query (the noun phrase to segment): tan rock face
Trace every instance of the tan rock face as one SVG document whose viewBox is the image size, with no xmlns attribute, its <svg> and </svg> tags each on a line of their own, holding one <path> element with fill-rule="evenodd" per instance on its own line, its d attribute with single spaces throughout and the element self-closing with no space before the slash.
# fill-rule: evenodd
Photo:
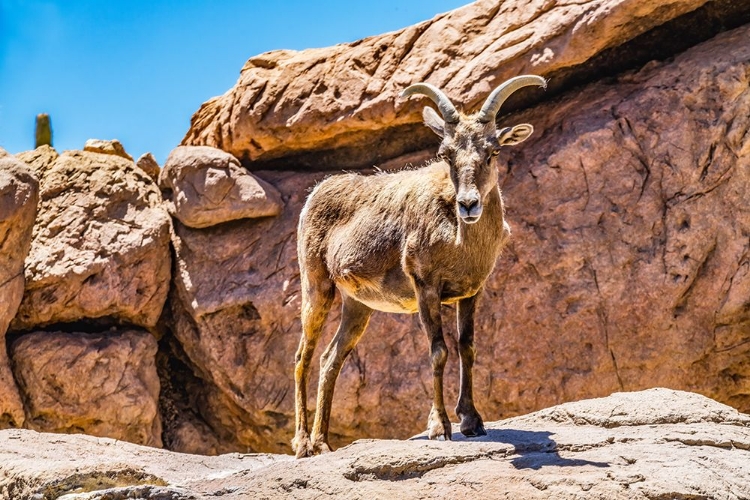
<svg viewBox="0 0 750 500">
<path fill-rule="evenodd" d="M 182 144 L 216 146 L 244 160 L 265 161 L 285 156 L 290 167 L 298 155 L 300 164 L 312 168 L 368 167 L 408 151 L 431 136 L 420 124 L 422 103 L 397 101 L 398 92 L 413 82 L 426 81 L 437 85 L 467 110 L 475 109 L 492 89 L 507 78 L 526 73 L 553 76 L 552 86 L 566 79 L 563 73 L 579 66 L 605 51 L 704 4 L 705 0 L 638 1 L 628 0 L 498 2 L 494 0 L 483 0 L 398 31 L 324 49 L 269 52 L 247 60 L 237 84 L 225 94 L 207 101 L 194 116 Z M 314 165 L 307 165 L 303 153 L 317 151 Z"/>
<path fill-rule="evenodd" d="M 171 152 L 160 176 L 160 186 L 164 189 L 171 190 L 174 216 L 189 227 L 202 228 L 237 219 L 262 217 L 278 215 L 283 207 L 283 203 L 277 190 L 271 185 L 247 172 L 232 155 L 218 149 L 204 146 L 181 146 Z"/>
<path fill-rule="evenodd" d="M 59 156 L 49 147 L 18 155 L 21 159 L 32 165 L 40 179 L 41 203 L 34 230 L 31 251 L 26 261 L 26 287 L 22 304 L 11 326 L 16 330 L 28 330 L 46 325 L 101 318 L 152 328 L 157 322 L 167 295 L 170 270 L 169 234 L 170 218 L 162 204 L 160 192 L 152 180 L 132 162 L 117 155 L 75 151 L 68 151 Z"/>
<path fill-rule="evenodd" d="M 150 446 L 161 447 L 161 423 L 158 411 L 159 383 L 155 365 L 157 345 L 153 336 L 145 331 L 125 330 L 95 334 L 52 332 L 37 332 L 21 336 L 10 347 L 14 370 L 26 403 L 27 417 L 26 428 L 46 432 L 81 433 L 124 440 Z"/>
<path fill-rule="evenodd" d="M 344 498 L 365 498 L 373 496 L 414 499 L 437 498 L 475 498 L 478 492 L 485 498 L 542 499 L 554 498 L 627 499 L 715 497 L 738 499 L 750 495 L 750 472 L 741 464 L 750 458 L 750 421 L 747 416 L 700 396 L 661 389 L 632 394 L 615 394 L 607 398 L 563 405 L 527 416 L 488 424 L 488 436 L 476 439 L 465 439 L 454 429 L 455 442 L 430 442 L 421 435 L 409 441 L 363 441 L 319 459 L 280 463 L 242 476 L 246 480 L 234 494 L 239 498 L 247 494 L 268 498 L 309 498 L 319 494 L 332 494 Z M 585 420 L 593 416 L 600 417 L 596 423 Z M 649 410 L 636 410 L 642 404 Z"/>
<path fill-rule="evenodd" d="M 152 153 L 148 152 L 141 155 L 136 162 L 136 165 L 142 170 L 147 173 L 154 182 L 158 182 L 158 178 L 160 173 L 160 169 L 158 163 Z"/>
<path fill-rule="evenodd" d="M 24 288 L 24 260 L 29 252 L 34 221 L 36 215 L 39 192 L 39 183 L 28 166 L 0 148 L 0 305 L 0 373 L 0 428 L 22 425 L 24 420 L 23 407 L 9 365 L 5 340 L 6 331 L 21 302 Z"/>
<path fill-rule="evenodd" d="M 84 151 L 98 153 L 115 155 L 131 161 L 134 159 L 125 151 L 125 149 L 118 139 L 110 140 L 90 139 L 85 142 Z"/>
<path fill-rule="evenodd" d="M 531 415 L 487 424 L 488 436 L 467 440 L 455 429 L 453 442 L 427 441 L 422 435 L 409 440 L 363 440 L 336 452 L 312 459 L 296 460 L 287 455 L 224 455 L 217 457 L 198 457 L 85 436 L 58 436 L 19 430 L 0 431 L 0 498 L 27 498 L 53 493 L 67 499 L 156 498 L 182 499 L 219 497 L 228 499 L 391 498 L 416 499 L 449 498 L 583 499 L 721 498 L 738 499 L 750 497 L 750 417 L 697 394 L 660 389 L 634 393 L 620 393 L 604 398 L 557 406 Z"/>
<path fill-rule="evenodd" d="M 175 220 L 173 242 L 177 258 L 174 280 L 175 293 L 171 300 L 175 334 L 200 376 L 207 381 L 201 410 L 203 418 L 235 446 L 234 450 L 287 450 L 287 436 L 278 428 L 288 428 L 288 402 L 290 355 L 296 342 L 296 332 L 290 331 L 298 314 L 297 284 L 289 284 L 289 273 L 295 273 L 290 264 L 295 254 L 294 239 L 289 229 L 294 227 L 295 210 L 286 209 L 279 218 L 244 219 L 205 229 L 190 229 Z M 298 209 L 303 194 L 290 194 L 294 199 L 287 202 Z M 279 402 L 286 406 L 285 411 L 279 411 Z"/>
<path fill-rule="evenodd" d="M 531 140 L 501 156 L 510 166 L 502 184 L 514 237 L 486 286 L 477 319 L 478 360 L 475 370 L 475 399 L 486 420 L 532 411 L 562 401 L 662 385 L 702 392 L 744 410 L 750 410 L 749 261 L 750 208 L 746 194 L 750 191 L 750 27 L 724 34 L 666 63 L 655 63 L 611 82 L 596 84 L 506 120 L 507 124 L 529 122 L 538 130 Z M 279 218 L 241 221 L 200 231 L 177 224 L 174 243 L 177 255 L 175 333 L 209 385 L 207 409 L 224 428 L 233 429 L 239 444 L 258 450 L 286 450 L 293 420 L 292 362 L 299 337 L 299 286 L 294 247 L 296 223 L 307 189 L 324 175 L 258 172 L 281 191 L 287 204 Z M 431 378 L 426 343 L 415 316 L 375 314 L 358 348 L 344 367 L 337 386 L 331 428 L 339 445 L 357 437 L 403 437 L 423 430 L 430 404 Z M 458 380 L 455 341 L 449 340 L 451 356 L 446 374 L 448 403 L 455 401 Z M 323 344 L 339 321 L 335 305 Z M 456 318 L 449 308 L 443 317 L 449 333 Z"/>
</svg>

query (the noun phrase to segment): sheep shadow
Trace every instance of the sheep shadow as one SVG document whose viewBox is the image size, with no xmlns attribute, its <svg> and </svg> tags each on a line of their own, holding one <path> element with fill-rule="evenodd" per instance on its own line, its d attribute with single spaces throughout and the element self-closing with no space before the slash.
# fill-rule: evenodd
<svg viewBox="0 0 750 500">
<path fill-rule="evenodd" d="M 558 452 L 559 446 L 551 437 L 553 433 L 545 431 L 533 431 L 510 429 L 487 429 L 487 436 L 468 438 L 459 432 L 453 432 L 452 439 L 455 442 L 474 443 L 491 442 L 508 444 L 514 448 L 513 454 L 518 456 L 511 459 L 510 463 L 517 469 L 529 469 L 538 470 L 544 467 L 571 467 L 590 466 L 602 468 L 609 467 L 609 463 L 577 459 L 563 458 Z M 427 440 L 425 434 L 411 439 L 418 440 Z"/>
</svg>

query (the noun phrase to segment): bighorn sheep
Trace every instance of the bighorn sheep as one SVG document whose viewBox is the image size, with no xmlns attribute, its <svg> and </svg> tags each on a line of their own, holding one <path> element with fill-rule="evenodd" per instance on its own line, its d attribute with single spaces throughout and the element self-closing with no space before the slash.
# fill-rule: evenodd
<svg viewBox="0 0 750 500">
<path fill-rule="evenodd" d="M 501 146 L 517 144 L 527 139 L 533 131 L 532 125 L 522 124 L 497 130 L 494 117 L 507 97 L 522 87 L 533 85 L 547 86 L 542 77 L 527 75 L 510 79 L 492 92 L 478 113 L 466 116 L 458 111 L 445 94 L 430 84 L 418 83 L 402 91 L 401 98 L 421 93 L 436 103 L 442 118 L 430 107 L 423 108 L 424 123 L 442 138 L 437 160 L 420 169 L 373 175 L 342 174 L 325 179 L 312 191 L 301 213 L 298 229 L 298 250 L 301 284 L 301 317 L 303 332 L 296 356 L 295 376 L 296 434 L 291 444 L 298 458 L 331 450 L 328 441 L 329 420 L 335 383 L 344 361 L 360 339 L 374 310 L 398 313 L 418 313 L 429 339 L 433 376 L 434 401 L 428 420 L 429 439 L 451 439 L 451 424 L 443 402 L 443 372 L 448 352 L 442 333 L 440 305 L 457 303 L 460 364 L 460 393 L 456 410 L 464 436 L 486 435 L 483 422 L 473 403 L 472 372 L 475 356 L 473 320 L 477 299 L 510 233 L 504 214 L 495 158 Z M 341 324 L 322 356 L 315 418 L 311 437 L 308 432 L 307 389 L 311 359 L 337 288 L 342 298 Z"/>
</svg>

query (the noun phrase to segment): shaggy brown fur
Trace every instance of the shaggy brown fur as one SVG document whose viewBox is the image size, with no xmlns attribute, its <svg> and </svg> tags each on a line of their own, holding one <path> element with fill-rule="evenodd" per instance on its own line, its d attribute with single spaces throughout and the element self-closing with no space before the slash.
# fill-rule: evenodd
<svg viewBox="0 0 750 500">
<path fill-rule="evenodd" d="M 330 450 L 327 435 L 335 381 L 346 358 L 362 336 L 373 310 L 397 313 L 418 313 L 429 340 L 434 379 L 434 399 L 428 422 L 429 437 L 451 439 L 451 426 L 443 401 L 443 372 L 448 352 L 442 333 L 440 305 L 457 303 L 460 359 L 460 393 L 456 412 L 461 420 L 461 431 L 468 436 L 485 435 L 482 419 L 474 406 L 472 391 L 472 368 L 475 357 L 473 319 L 477 298 L 510 234 L 499 186 L 495 157 L 500 146 L 522 142 L 534 129 L 525 124 L 497 131 L 493 120 L 484 124 L 474 116 L 460 116 L 458 123 L 445 123 L 432 108 L 425 108 L 425 123 L 443 137 L 437 161 L 420 169 L 368 176 L 349 174 L 330 177 L 313 189 L 301 214 L 298 231 L 298 250 L 302 290 L 302 336 L 296 358 L 296 434 L 292 444 L 298 458 Z M 322 356 L 315 420 L 310 437 L 307 419 L 307 386 L 311 359 L 337 287 L 342 297 L 342 320 L 337 332 Z"/>
</svg>

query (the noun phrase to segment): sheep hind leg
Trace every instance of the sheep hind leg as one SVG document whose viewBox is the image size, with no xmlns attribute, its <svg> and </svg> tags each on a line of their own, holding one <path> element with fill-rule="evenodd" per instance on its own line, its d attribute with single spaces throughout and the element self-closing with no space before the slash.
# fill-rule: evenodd
<svg viewBox="0 0 750 500">
<path fill-rule="evenodd" d="M 463 434 L 468 437 L 474 437 L 486 435 L 483 421 L 475 407 L 473 399 L 473 367 L 476 355 L 476 350 L 474 346 L 474 315 L 478 293 L 474 296 L 463 299 L 458 302 L 458 322 L 460 365 L 460 386 L 459 399 L 455 411 L 461 420 L 460 429 Z"/>
<path fill-rule="evenodd" d="M 307 389 L 310 371 L 310 365 L 313 354 L 319 340 L 323 327 L 334 297 L 334 285 L 323 270 L 303 269 L 301 273 L 301 313 L 302 333 L 295 359 L 295 436 L 291 444 L 297 458 L 307 457 L 314 454 L 312 443 L 308 431 L 307 400 Z"/>
<path fill-rule="evenodd" d="M 336 380 L 347 357 L 361 338 L 366 328 L 373 310 L 348 296 L 342 295 L 342 318 L 338 330 L 321 357 L 321 364 L 317 398 L 317 408 L 312 433 L 312 443 L 314 453 L 322 453 L 332 451 L 328 441 L 329 423 Z"/>
</svg>

